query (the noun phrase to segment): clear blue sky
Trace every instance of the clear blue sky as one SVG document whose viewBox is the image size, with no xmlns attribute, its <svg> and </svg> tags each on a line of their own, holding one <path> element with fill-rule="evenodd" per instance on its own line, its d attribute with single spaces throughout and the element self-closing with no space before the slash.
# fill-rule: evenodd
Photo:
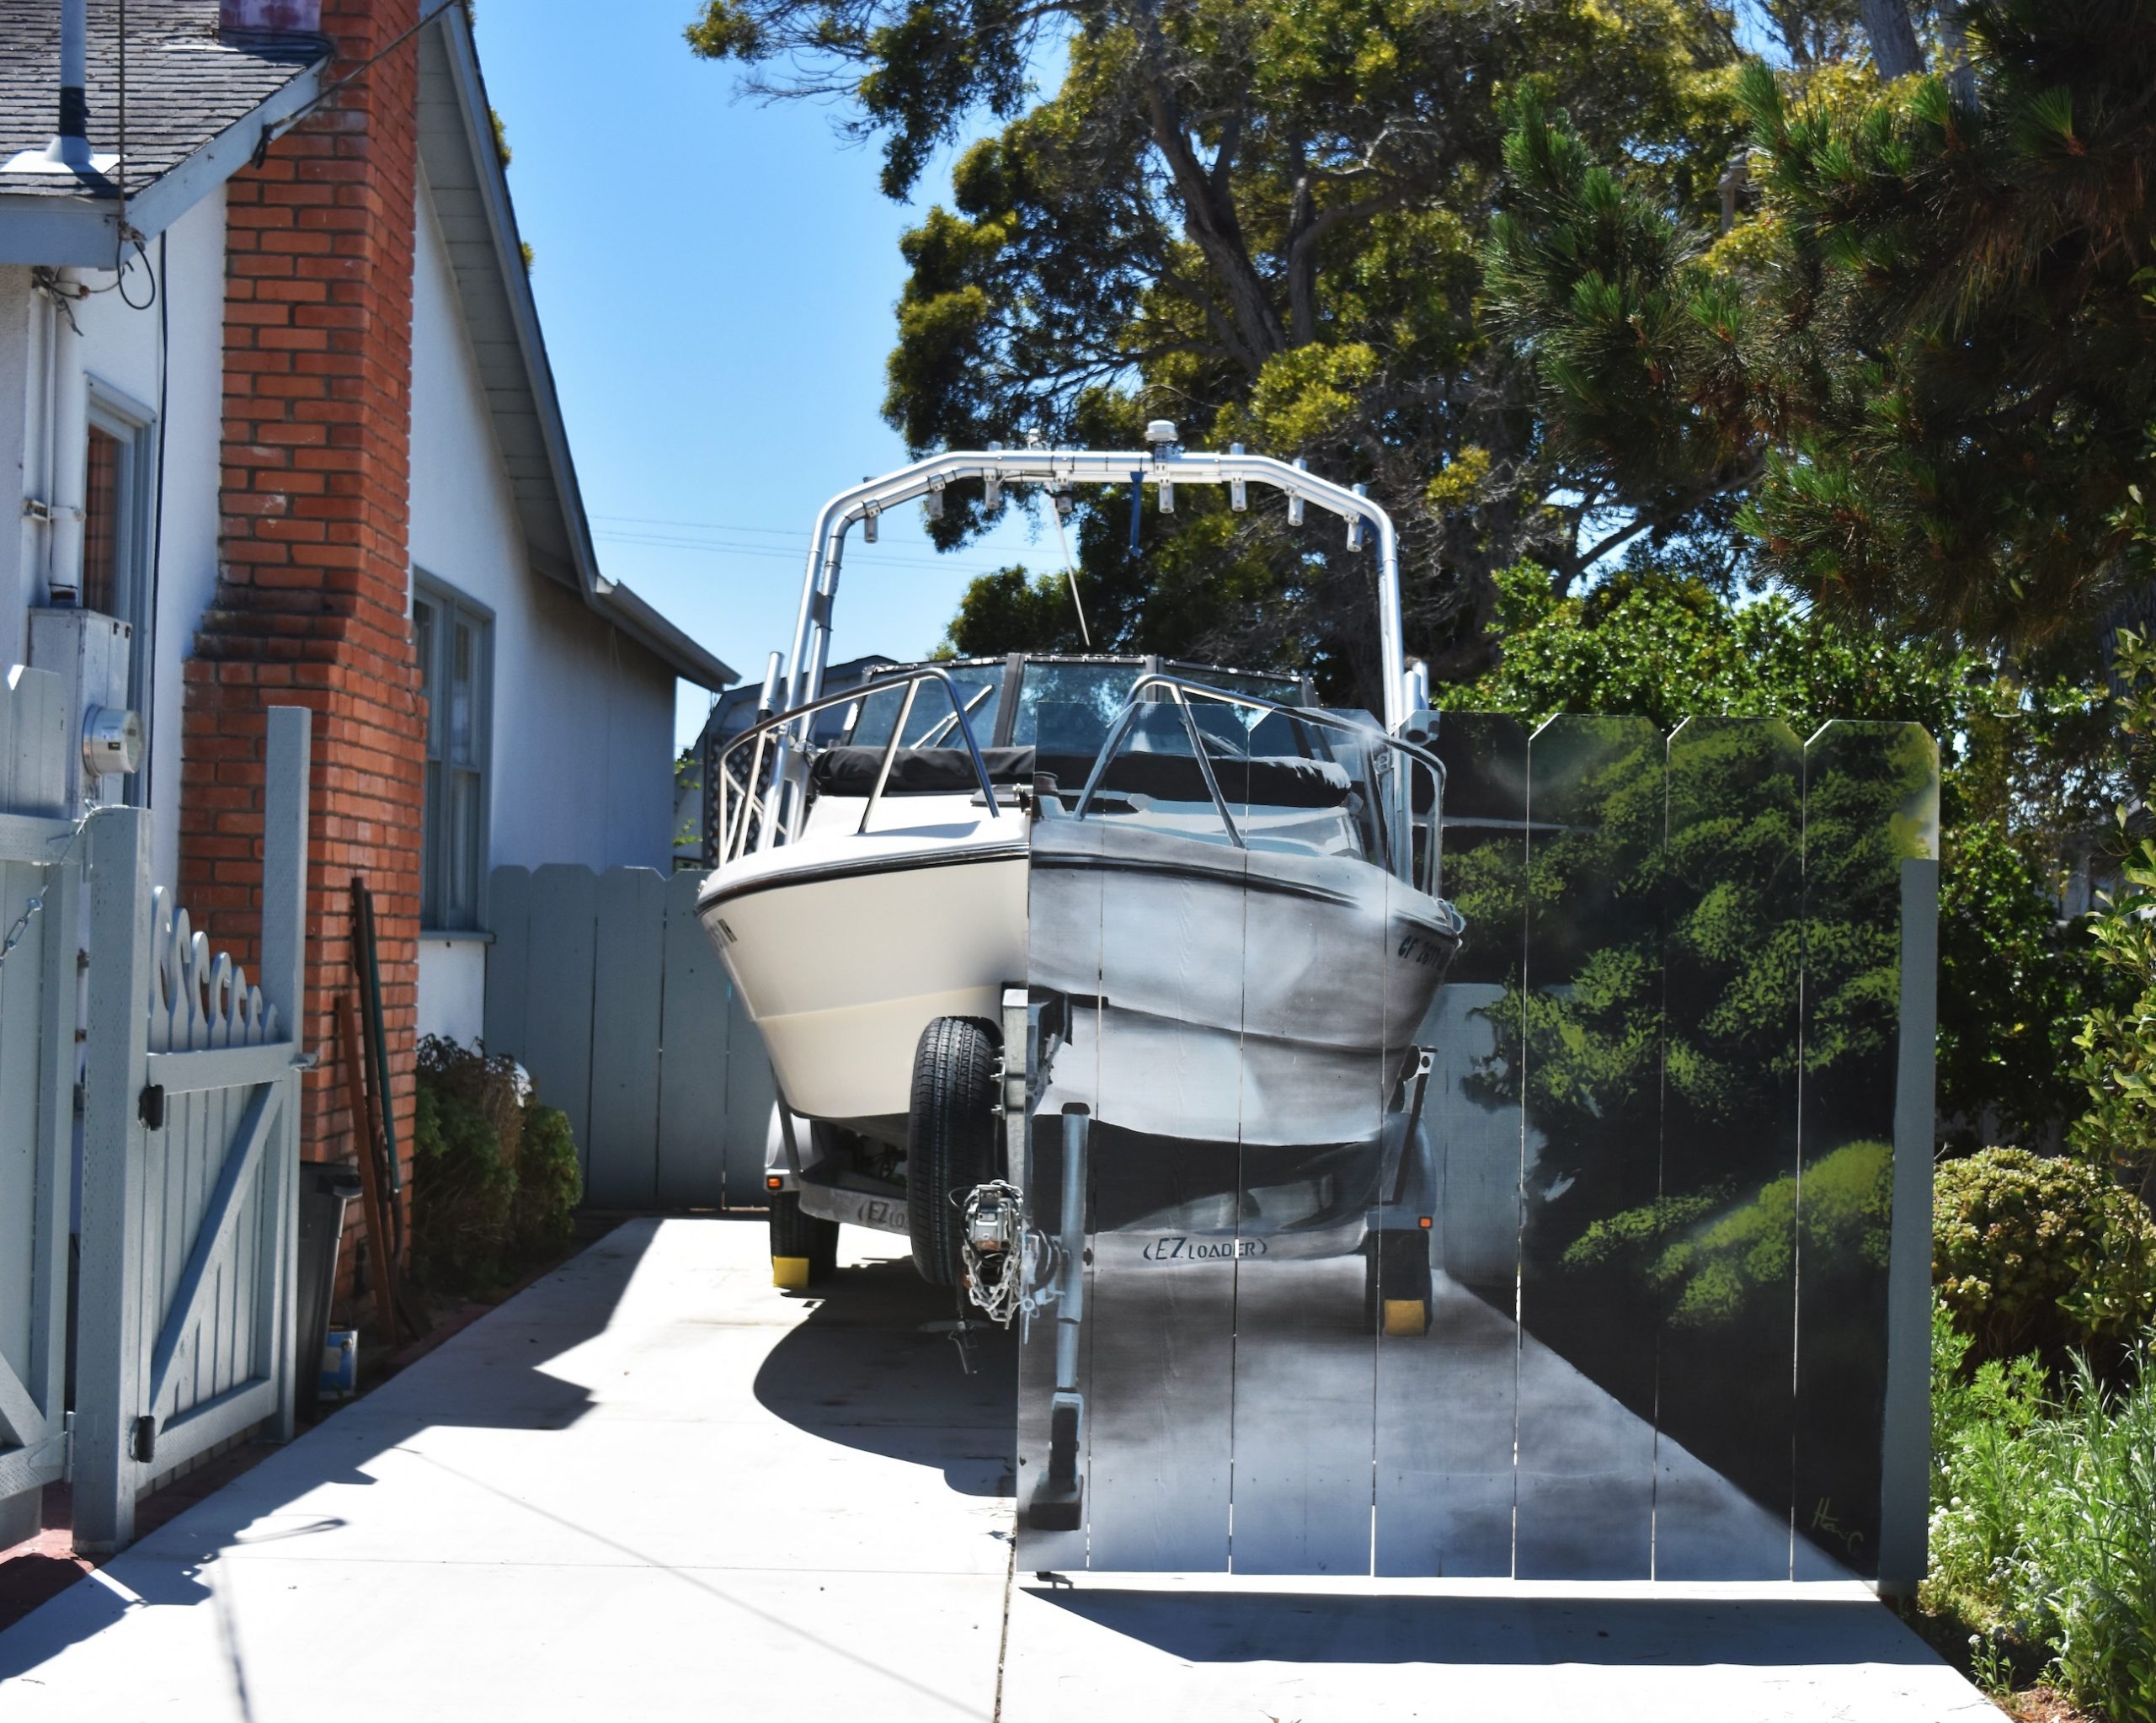
<svg viewBox="0 0 2156 1723">
<path fill-rule="evenodd" d="M 890 204 L 876 189 L 878 155 L 838 139 L 828 107 L 736 99 L 737 69 L 696 60 L 681 37 L 695 0 L 490 0 L 478 8 L 478 44 L 488 90 L 515 152 L 509 176 L 522 232 L 537 253 L 533 282 L 602 564 L 752 680 L 770 650 L 789 644 L 811 520 L 831 492 L 904 461 L 905 450 L 878 413 L 904 269 L 896 240 L 921 212 Z M 910 508 L 885 520 L 878 547 L 851 540 L 835 625 L 834 656 L 923 654 L 936 643 L 972 574 L 1014 560 L 1053 567 L 1059 554 L 1019 523 L 959 553 L 935 552 Z M 701 725 L 705 696 L 684 686 L 678 727 L 685 740 Z M 947 161 L 924 179 L 921 205 L 947 192 Z"/>
</svg>

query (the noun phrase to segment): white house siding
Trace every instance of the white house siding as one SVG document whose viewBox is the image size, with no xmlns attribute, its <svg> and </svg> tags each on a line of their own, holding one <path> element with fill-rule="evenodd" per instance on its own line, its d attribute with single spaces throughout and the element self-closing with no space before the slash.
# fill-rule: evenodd
<svg viewBox="0 0 2156 1723">
<path fill-rule="evenodd" d="M 221 428 L 224 199 L 221 187 L 200 201 L 148 248 L 158 299 L 139 311 L 125 303 L 109 272 L 79 271 L 93 294 L 73 307 L 82 339 L 72 344 L 74 375 L 56 380 L 60 387 L 84 390 L 92 378 L 152 413 L 163 405 L 164 440 L 153 668 L 148 712 L 148 804 L 154 812 L 153 861 L 157 881 L 168 884 L 177 875 L 179 737 L 183 689 L 179 667 L 214 589 L 217 573 L 219 445 Z M 24 373 L 32 301 L 28 269 L 0 268 L 0 474 L 9 475 L 11 493 L 23 495 L 23 445 L 27 381 Z M 10 664 L 26 657 L 26 610 L 41 600 L 38 571 L 20 568 L 18 510 L 11 505 L 0 540 L 0 602 L 7 605 L 0 643 Z M 140 302 L 149 286 L 140 265 L 128 276 L 127 292 Z"/>
<path fill-rule="evenodd" d="M 424 184 L 419 200 L 414 310 L 411 550 L 416 570 L 492 611 L 494 621 L 489 806 L 490 865 L 580 862 L 596 870 L 619 865 L 669 866 L 674 799 L 671 770 L 675 681 L 670 669 L 590 611 L 576 592 L 530 568 L 442 237 Z M 469 957 L 439 941 L 422 943 L 419 1011 L 422 1022 L 463 1040 L 478 1032 L 476 990 L 468 984 Z"/>
</svg>

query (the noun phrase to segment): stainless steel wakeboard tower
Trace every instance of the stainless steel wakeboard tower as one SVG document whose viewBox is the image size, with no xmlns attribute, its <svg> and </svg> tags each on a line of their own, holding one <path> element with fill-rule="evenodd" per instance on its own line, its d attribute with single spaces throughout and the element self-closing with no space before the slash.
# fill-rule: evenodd
<svg viewBox="0 0 2156 1723">
<path fill-rule="evenodd" d="M 925 496 L 940 510 L 942 493 L 953 481 L 983 477 L 992 507 L 1006 482 L 1034 480 L 1057 489 L 1080 484 L 1155 485 L 1162 512 L 1172 512 L 1174 489 L 1180 485 L 1226 485 L 1233 509 L 1242 510 L 1248 484 L 1270 486 L 1288 496 L 1289 524 L 1300 525 L 1305 504 L 1315 504 L 1346 521 L 1348 548 L 1358 549 L 1366 527 L 1375 540 L 1385 728 L 1396 735 L 1410 713 L 1426 702 L 1418 674 L 1412 688 L 1404 664 L 1396 532 L 1390 515 L 1358 485 L 1351 488 L 1311 473 L 1304 463 L 1246 453 L 1236 444 L 1225 453 L 1185 452 L 1177 445 L 1174 424 L 1158 419 L 1147 424 L 1148 450 L 1141 453 L 1035 447 L 945 452 L 838 493 L 819 511 L 813 536 L 780 711 L 791 711 L 819 700 L 828 657 L 831 618 L 847 532 L 859 522 L 873 542 L 875 521 L 887 509 Z M 772 784 L 782 800 L 793 791 L 808 721 L 805 716 L 779 735 L 772 769 Z M 777 691 L 776 653 L 762 702 L 769 710 Z M 766 824 L 760 848 L 782 821 Z"/>
</svg>

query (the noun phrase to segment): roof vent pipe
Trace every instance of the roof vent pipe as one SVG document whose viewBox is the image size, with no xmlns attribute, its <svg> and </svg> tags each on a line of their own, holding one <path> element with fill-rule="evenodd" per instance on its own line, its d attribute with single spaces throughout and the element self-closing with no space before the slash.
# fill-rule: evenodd
<svg viewBox="0 0 2156 1723">
<path fill-rule="evenodd" d="M 88 175 L 104 173 L 118 161 L 115 154 L 93 155 L 88 143 L 86 88 L 87 0 L 60 0 L 60 68 L 57 133 L 42 151 L 25 150 L 0 166 L 0 172 Z"/>
</svg>

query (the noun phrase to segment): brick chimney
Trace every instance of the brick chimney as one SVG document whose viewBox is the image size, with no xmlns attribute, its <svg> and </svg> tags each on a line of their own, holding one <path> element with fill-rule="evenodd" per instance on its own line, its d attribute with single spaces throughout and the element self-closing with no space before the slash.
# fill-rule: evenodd
<svg viewBox="0 0 2156 1723">
<path fill-rule="evenodd" d="M 227 187 L 221 567 L 216 597 L 203 616 L 186 672 L 180 821 L 180 898 L 221 944 L 251 956 L 259 926 L 255 855 L 262 833 L 265 705 L 305 704 L 314 715 L 307 996 L 298 1038 L 325 1058 L 304 1082 L 303 1158 L 346 1160 L 353 1151 L 330 1002 L 351 980 L 347 883 L 355 872 L 368 878 L 375 896 L 399 1148 L 410 1149 L 424 717 L 408 618 L 408 464 L 416 162 L 416 44 L 391 51 Z M 344 75 L 414 23 L 417 0 L 322 0 L 321 28 L 337 48 L 324 83 Z"/>
</svg>

